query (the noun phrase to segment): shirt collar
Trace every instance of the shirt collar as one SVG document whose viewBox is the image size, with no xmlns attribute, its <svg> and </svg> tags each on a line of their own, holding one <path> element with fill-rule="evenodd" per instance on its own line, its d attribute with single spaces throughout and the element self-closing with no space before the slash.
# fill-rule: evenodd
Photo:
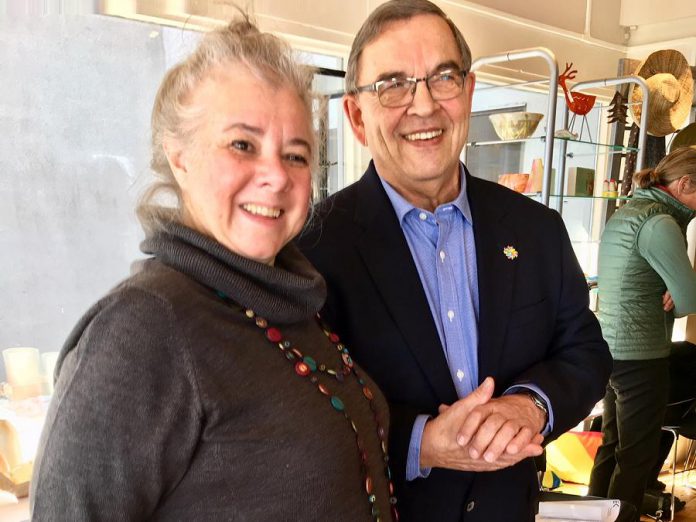
<svg viewBox="0 0 696 522">
<path fill-rule="evenodd" d="M 380 176 L 379 178 L 396 213 L 401 225 L 407 213 L 415 210 L 419 212 L 423 209 L 418 209 L 404 198 L 387 182 Z M 460 162 L 459 166 L 460 176 L 460 191 L 457 197 L 453 201 L 441 204 L 438 208 L 448 205 L 452 205 L 458 209 L 469 224 L 473 224 L 470 207 L 467 196 L 466 175 L 463 164 Z"/>
</svg>

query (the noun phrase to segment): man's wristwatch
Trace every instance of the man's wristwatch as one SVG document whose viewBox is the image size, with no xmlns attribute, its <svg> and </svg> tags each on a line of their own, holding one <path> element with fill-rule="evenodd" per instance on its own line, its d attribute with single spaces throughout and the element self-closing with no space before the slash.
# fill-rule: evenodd
<svg viewBox="0 0 696 522">
<path fill-rule="evenodd" d="M 528 395 L 532 400 L 535 406 L 541 410 L 544 413 L 545 423 L 548 423 L 549 415 L 548 405 L 544 399 L 536 392 L 530 389 L 526 389 L 522 393 Z"/>
</svg>

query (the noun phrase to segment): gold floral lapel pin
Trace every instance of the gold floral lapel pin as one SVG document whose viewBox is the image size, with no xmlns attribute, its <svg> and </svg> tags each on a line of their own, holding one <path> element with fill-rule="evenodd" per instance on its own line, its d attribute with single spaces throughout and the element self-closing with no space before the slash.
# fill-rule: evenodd
<svg viewBox="0 0 696 522">
<path fill-rule="evenodd" d="M 510 260 L 514 260 L 519 256 L 518 252 L 513 246 L 509 245 L 503 249 L 503 251 L 504 255 Z"/>
</svg>

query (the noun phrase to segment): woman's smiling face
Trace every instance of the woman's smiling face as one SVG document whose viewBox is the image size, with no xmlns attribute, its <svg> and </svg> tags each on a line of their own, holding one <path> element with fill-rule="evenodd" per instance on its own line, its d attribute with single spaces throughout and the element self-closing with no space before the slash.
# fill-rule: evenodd
<svg viewBox="0 0 696 522">
<path fill-rule="evenodd" d="M 234 64 L 215 71 L 193 91 L 189 104 L 197 113 L 198 123 L 191 142 L 180 146 L 175 143 L 166 145 L 167 156 L 182 191 L 184 211 L 184 224 L 214 239 L 235 253 L 266 264 L 272 264 L 278 252 L 299 233 L 305 223 L 309 207 L 311 190 L 311 167 L 314 141 L 310 113 L 300 97 L 292 89 L 271 85 L 243 65 Z"/>
</svg>

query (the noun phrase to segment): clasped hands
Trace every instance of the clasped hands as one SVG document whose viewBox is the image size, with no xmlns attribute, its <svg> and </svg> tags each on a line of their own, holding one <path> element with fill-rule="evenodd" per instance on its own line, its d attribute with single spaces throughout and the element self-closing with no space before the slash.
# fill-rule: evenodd
<svg viewBox="0 0 696 522">
<path fill-rule="evenodd" d="M 478 472 L 496 470 L 511 466 L 526 458 L 541 455 L 543 438 L 540 433 L 544 428 L 546 420 L 543 413 L 527 394 L 511 394 L 492 399 L 495 381 L 488 376 L 476 390 L 449 406 L 440 406 L 438 416 L 428 421 L 425 426 L 421 443 L 420 462 L 421 468 L 436 467 Z"/>
</svg>

